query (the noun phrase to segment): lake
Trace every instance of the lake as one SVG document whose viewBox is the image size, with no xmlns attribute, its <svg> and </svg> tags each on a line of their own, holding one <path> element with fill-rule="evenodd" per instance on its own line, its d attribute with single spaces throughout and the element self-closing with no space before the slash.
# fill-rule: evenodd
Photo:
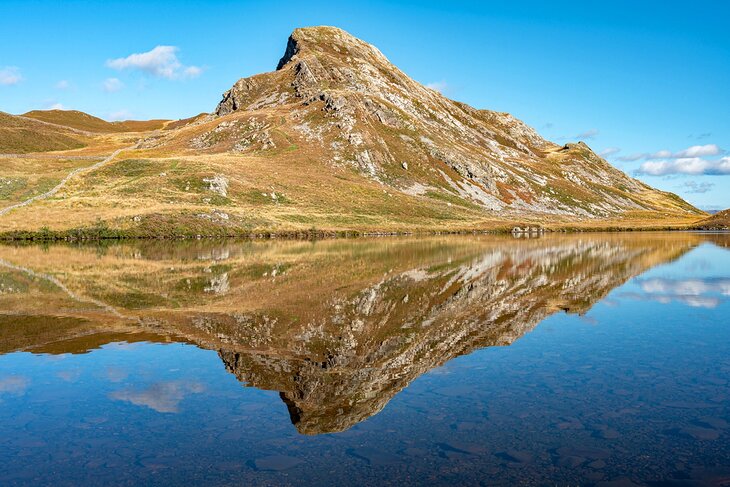
<svg viewBox="0 0 730 487">
<path fill-rule="evenodd" d="M 730 234 L 654 233 L 547 235 L 536 238 L 470 236 L 304 241 L 147 241 L 93 244 L 0 245 L 0 485 L 730 485 Z"/>
</svg>

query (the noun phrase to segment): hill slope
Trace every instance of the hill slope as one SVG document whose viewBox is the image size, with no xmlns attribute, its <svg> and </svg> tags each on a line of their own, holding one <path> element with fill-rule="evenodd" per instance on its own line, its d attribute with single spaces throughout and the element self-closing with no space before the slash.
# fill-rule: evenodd
<svg viewBox="0 0 730 487">
<path fill-rule="evenodd" d="M 66 128 L 49 125 L 28 118 L 15 116 L 0 111 L 0 153 L 22 154 L 32 152 L 39 152 L 75 149 L 83 147 L 87 144 L 83 136 Z"/>
<path fill-rule="evenodd" d="M 726 230 L 730 229 L 730 209 L 726 209 L 715 214 L 707 218 L 701 220 L 696 223 L 693 228 L 705 230 Z"/>
<path fill-rule="evenodd" d="M 409 78 L 372 46 L 332 26 L 294 30 L 277 70 L 238 80 L 212 113 L 164 124 L 164 129 L 141 134 L 100 134 L 116 148 L 127 147 L 120 156 L 70 182 L 51 199 L 39 201 L 0 217 L 0 232 L 87 227 L 100 220 L 119 233 L 139 236 L 283 233 L 309 231 L 454 231 L 525 225 L 601 227 L 682 226 L 707 216 L 674 194 L 658 191 L 614 168 L 583 143 L 559 145 L 542 138 L 536 131 L 507 113 L 480 110 L 449 99 Z"/>
<path fill-rule="evenodd" d="M 23 116 L 50 123 L 85 131 L 99 133 L 132 132 L 140 132 L 159 129 L 163 127 L 166 121 L 162 120 L 136 121 L 122 121 L 110 122 L 83 112 L 74 110 L 35 110 L 23 114 Z"/>
<path fill-rule="evenodd" d="M 190 136 L 184 146 L 209 153 L 265 154 L 291 145 L 294 137 L 297 145 L 322 161 L 324 170 L 347 167 L 380 184 L 407 194 L 475 204 L 494 214 L 513 215 L 537 214 L 568 215 L 588 218 L 620 216 L 630 212 L 662 212 L 697 215 L 701 213 L 675 195 L 655 190 L 612 167 L 582 142 L 560 146 L 541 138 L 534 130 L 509 114 L 477 109 L 452 100 L 414 81 L 391 64 L 376 48 L 334 27 L 298 28 L 291 37 L 276 71 L 239 80 L 223 97 L 215 112 L 218 117 Z"/>
</svg>

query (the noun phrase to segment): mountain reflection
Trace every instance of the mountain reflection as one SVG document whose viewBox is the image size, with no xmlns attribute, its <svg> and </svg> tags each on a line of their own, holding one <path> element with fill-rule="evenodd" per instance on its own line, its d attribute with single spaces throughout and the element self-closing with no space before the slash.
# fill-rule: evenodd
<svg viewBox="0 0 730 487">
<path fill-rule="evenodd" d="M 441 237 L 414 239 L 341 240 L 318 242 L 138 242 L 96 247 L 54 246 L 0 246 L 0 353 L 22 350 L 38 353 L 84 353 L 114 341 L 181 341 L 217 351 L 227 370 L 247 386 L 278 391 L 299 433 L 314 434 L 343 431 L 377 413 L 401 390 L 419 376 L 453 358 L 483 347 L 509 345 L 555 311 L 582 313 L 622 283 L 656 265 L 671 261 L 707 240 L 727 248 L 727 236 L 682 233 L 548 236 L 538 239 L 515 239 L 508 237 Z M 205 384 L 158 384 L 148 390 L 124 390 L 115 398 L 162 412 L 175 412 L 182 396 L 202 392 Z M 642 283 L 647 299 L 711 299 L 704 294 L 728 295 L 727 282 L 660 282 L 656 280 Z"/>
</svg>

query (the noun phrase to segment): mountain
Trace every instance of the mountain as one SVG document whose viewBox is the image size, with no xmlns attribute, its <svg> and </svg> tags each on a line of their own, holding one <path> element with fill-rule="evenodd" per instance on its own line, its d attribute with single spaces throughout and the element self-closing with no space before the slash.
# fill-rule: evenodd
<svg viewBox="0 0 730 487">
<path fill-rule="evenodd" d="M 275 72 L 241 79 L 224 95 L 215 112 L 214 128 L 192 141 L 197 147 L 214 151 L 255 152 L 274 148 L 286 143 L 275 136 L 278 130 L 303 136 L 302 144 L 332 166 L 353 168 L 368 178 L 402 192 L 458 200 L 479 205 L 488 211 L 506 214 L 558 214 L 595 218 L 640 211 L 665 211 L 694 213 L 698 211 L 674 195 L 657 191 L 613 168 L 582 142 L 561 146 L 545 140 L 530 127 L 507 113 L 479 110 L 450 99 L 410 79 L 374 47 L 334 27 L 319 27 L 294 30 Z"/>
<path fill-rule="evenodd" d="M 295 426 L 300 433 L 315 434 L 343 431 L 381 411 L 390 400 L 416 378 L 454 358 L 485 347 L 510 345 L 552 314 L 563 312 L 582 314 L 624 282 L 650 268 L 673 261 L 699 245 L 710 242 L 727 247 L 728 234 L 671 233 L 554 235 L 528 239 L 497 236 L 254 242 L 223 240 L 164 242 L 153 240 L 107 245 L 0 246 L 0 327 L 0 354 L 22 349 L 35 353 L 84 353 L 113 341 L 151 341 L 192 343 L 203 349 L 216 351 L 224 367 L 246 386 L 277 391 Z"/>
<path fill-rule="evenodd" d="M 295 29 L 275 70 L 239 80 L 226 92 L 214 112 L 174 122 L 135 127 L 143 133 L 121 133 L 121 126 L 74 112 L 47 112 L 26 114 L 51 122 L 96 131 L 84 155 L 109 158 L 60 182 L 56 192 L 0 214 L 0 233 L 17 236 L 37 235 L 42 228 L 59 237 L 95 236 L 258 235 L 278 233 L 465 231 L 523 226 L 602 228 L 683 227 L 707 215 L 674 194 L 656 190 L 614 168 L 582 142 L 559 145 L 542 138 L 534 129 L 507 113 L 472 108 L 415 82 L 391 63 L 378 49 L 333 26 Z M 22 171 L 44 172 L 46 162 L 29 158 L 13 177 L 28 179 Z"/>
</svg>

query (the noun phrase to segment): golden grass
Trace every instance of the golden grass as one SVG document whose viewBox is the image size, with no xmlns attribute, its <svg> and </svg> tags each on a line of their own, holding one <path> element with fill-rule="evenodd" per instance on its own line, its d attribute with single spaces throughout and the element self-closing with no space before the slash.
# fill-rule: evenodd
<svg viewBox="0 0 730 487">
<path fill-rule="evenodd" d="M 130 120 L 126 121 L 109 122 L 100 118 L 79 111 L 71 110 L 33 110 L 22 115 L 25 117 L 31 118 L 45 122 L 90 132 L 101 133 L 136 132 L 141 132 L 160 129 L 164 126 L 167 121 L 161 119 L 157 120 L 139 121 Z"/>
</svg>

